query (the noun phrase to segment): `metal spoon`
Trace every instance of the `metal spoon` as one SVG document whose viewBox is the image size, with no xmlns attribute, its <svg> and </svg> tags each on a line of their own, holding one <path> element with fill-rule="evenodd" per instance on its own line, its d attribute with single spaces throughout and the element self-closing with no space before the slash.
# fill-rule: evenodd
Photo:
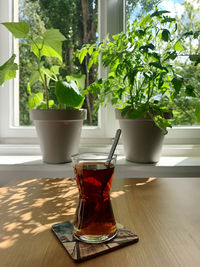
<svg viewBox="0 0 200 267">
<path fill-rule="evenodd" d="M 116 132 L 115 136 L 114 141 L 110 150 L 107 161 L 106 160 L 106 165 L 109 166 L 115 151 L 117 145 L 121 134 L 121 129 L 118 129 Z"/>
</svg>

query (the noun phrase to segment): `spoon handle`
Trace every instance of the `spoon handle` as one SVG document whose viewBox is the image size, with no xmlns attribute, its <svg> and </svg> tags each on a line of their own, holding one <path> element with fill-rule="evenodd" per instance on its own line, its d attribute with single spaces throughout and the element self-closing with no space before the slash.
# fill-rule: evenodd
<svg viewBox="0 0 200 267">
<path fill-rule="evenodd" d="M 106 164 L 107 166 L 109 165 L 111 161 L 117 145 L 121 134 L 121 129 L 118 129 L 116 132 L 113 144 L 112 145 L 111 150 L 110 150 Z"/>
</svg>

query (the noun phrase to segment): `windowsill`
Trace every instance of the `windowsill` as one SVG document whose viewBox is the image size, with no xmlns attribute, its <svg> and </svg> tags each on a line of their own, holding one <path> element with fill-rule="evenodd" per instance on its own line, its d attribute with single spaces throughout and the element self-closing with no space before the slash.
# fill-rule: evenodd
<svg viewBox="0 0 200 267">
<path fill-rule="evenodd" d="M 41 155 L 40 147 L 38 143 L 35 143 L 36 139 L 33 139 L 31 144 L 30 140 L 28 140 L 27 143 L 25 142 L 22 144 L 21 142 L 17 143 L 16 140 L 8 142 L 3 143 L 1 139 L 0 141 L 0 156 L 9 155 L 21 155 L 25 155 L 34 156 Z M 200 144 L 179 144 L 175 143 L 177 144 L 164 144 L 162 150 L 162 156 L 173 157 L 183 157 L 181 156 L 188 157 L 200 157 Z M 112 139 L 102 139 L 97 138 L 97 139 L 92 140 L 92 142 L 88 142 L 89 139 L 84 140 L 80 145 L 80 152 L 95 152 L 93 151 L 99 152 L 103 152 L 108 153 L 110 149 L 112 141 Z M 123 146 L 121 142 L 120 142 L 117 147 L 116 153 L 122 155 L 124 154 Z M 21 139 L 18 141 L 22 141 Z"/>
<path fill-rule="evenodd" d="M 116 164 L 115 175 L 116 178 L 153 177 L 200 177 L 200 157 L 161 157 L 160 161 L 155 164 L 139 164 L 130 162 L 126 160 L 124 156 L 118 156 L 117 165 Z M 8 155 L 6 156 L 0 156 L 0 186 L 4 185 L 14 179 L 21 178 L 28 178 L 26 179 L 45 177 L 74 177 L 72 163 L 60 164 L 47 164 L 42 162 L 42 156 L 38 155 L 20 155 L 16 156 L 12 155 Z"/>
</svg>

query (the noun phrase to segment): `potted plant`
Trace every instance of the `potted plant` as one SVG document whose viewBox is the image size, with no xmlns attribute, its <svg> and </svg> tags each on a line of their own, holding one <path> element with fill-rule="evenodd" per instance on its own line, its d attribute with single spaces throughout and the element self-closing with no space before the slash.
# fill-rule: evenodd
<svg viewBox="0 0 200 267">
<path fill-rule="evenodd" d="M 100 55 L 103 66 L 108 68 L 109 72 L 105 79 L 100 79 L 90 86 L 89 90 L 94 93 L 98 93 L 98 101 L 97 105 L 110 103 L 116 107 L 116 117 L 119 121 L 122 131 L 122 135 L 126 158 L 127 160 L 135 162 L 150 163 L 157 162 L 160 157 L 162 144 L 164 136 L 167 132 L 167 127 L 172 127 L 169 120 L 172 116 L 172 112 L 168 105 L 179 95 L 181 88 L 184 84 L 184 79 L 177 72 L 173 63 L 176 59 L 183 51 L 183 47 L 181 43 L 182 38 L 187 37 L 190 33 L 186 33 L 180 37 L 175 36 L 177 28 L 176 19 L 168 16 L 169 11 L 155 9 L 152 14 L 149 14 L 139 20 L 135 20 L 125 33 L 123 32 L 113 36 L 111 40 L 107 37 L 104 41 L 96 45 L 84 45 L 81 50 L 77 51 L 76 54 L 81 64 L 87 54 L 90 56 L 88 64 L 88 70 L 94 64 L 98 64 Z"/>
<path fill-rule="evenodd" d="M 28 104 L 31 119 L 35 122 L 36 129 L 39 139 L 44 162 L 49 163 L 62 163 L 71 161 L 71 154 L 77 153 L 80 139 L 82 125 L 86 115 L 86 110 L 80 109 L 84 100 L 83 92 L 85 80 L 85 75 L 76 75 L 66 76 L 66 80 L 61 79 L 59 70 L 62 68 L 62 43 L 66 38 L 56 29 L 45 30 L 47 31 L 38 35 L 31 33 L 29 25 L 24 21 L 15 23 L 14 22 L 6 23 L 1 23 L 15 36 L 13 37 L 23 39 L 35 56 L 35 69 L 32 69 L 31 75 L 27 87 L 29 95 Z M 14 61 L 16 56 L 14 54 L 9 60 L 0 67 L 0 85 L 1 85 L 8 80 L 15 77 L 17 68 L 17 64 Z M 32 92 L 32 86 L 38 82 L 43 85 L 43 90 L 35 93 Z M 50 99 L 49 94 L 51 91 L 50 87 L 53 87 L 57 101 Z M 54 58 L 54 63 L 52 63 L 52 58 Z"/>
</svg>

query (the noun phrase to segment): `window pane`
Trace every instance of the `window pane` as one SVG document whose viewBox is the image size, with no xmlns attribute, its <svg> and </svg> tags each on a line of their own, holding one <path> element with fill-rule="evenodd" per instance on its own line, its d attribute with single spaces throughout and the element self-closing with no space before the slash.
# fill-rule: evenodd
<svg viewBox="0 0 200 267">
<path fill-rule="evenodd" d="M 176 33 L 180 36 L 187 31 L 199 31 L 200 19 L 200 2 L 198 1 L 167 0 L 159 2 L 158 8 L 170 11 L 168 15 L 177 19 L 178 29 Z M 195 115 L 197 103 L 199 103 L 198 99 L 191 96 L 185 96 L 185 90 L 182 90 L 180 94 L 173 102 L 170 106 L 172 108 L 174 116 L 172 120 L 172 125 L 176 126 L 181 125 L 194 125 L 198 124 Z M 180 75 L 191 85 L 195 88 L 195 92 L 198 97 L 200 96 L 200 74 L 200 63 L 196 66 L 190 62 L 189 58 L 183 57 L 179 57 L 179 59 L 173 62 L 174 66 Z M 126 3 L 126 25 L 131 24 L 135 19 L 143 16 L 149 12 L 152 11 L 158 1 L 156 0 L 143 1 L 127 0 Z M 184 48 L 184 54 L 199 54 L 200 50 L 200 39 L 192 40 L 188 37 L 182 44 Z"/>
<path fill-rule="evenodd" d="M 85 43 L 93 43 L 97 41 L 97 0 L 82 1 L 78 0 L 73 1 L 67 0 L 53 0 L 49 1 L 43 0 L 19 0 L 19 21 L 25 20 L 31 27 L 31 31 L 36 34 L 44 32 L 47 29 L 54 28 L 60 30 L 67 40 L 63 44 L 63 64 L 59 71 L 59 75 L 63 80 L 68 75 L 80 73 L 86 75 L 86 80 L 85 85 L 87 86 L 95 80 L 97 75 L 97 70 L 94 66 L 88 75 L 87 68 L 87 63 L 86 59 L 81 66 L 77 61 L 72 61 L 73 53 Z M 19 47 L 20 55 L 19 59 L 20 65 L 20 87 L 19 91 L 20 97 L 20 125 L 31 125 L 28 108 L 28 99 L 29 93 L 27 89 L 27 85 L 31 74 L 32 69 L 36 68 L 36 57 L 30 50 L 26 42 L 19 40 Z M 95 110 L 94 104 L 95 96 L 87 95 L 83 105 L 83 108 L 87 109 L 87 118 L 86 125 L 97 125 L 98 123 L 97 113 Z M 38 82 L 31 86 L 32 94 L 43 90 L 42 83 Z M 56 97 L 54 93 L 54 83 L 52 80 L 50 83 L 49 97 L 56 102 Z M 48 58 L 45 63 L 48 68 L 52 62 L 56 64 L 57 60 L 54 58 Z"/>
</svg>

